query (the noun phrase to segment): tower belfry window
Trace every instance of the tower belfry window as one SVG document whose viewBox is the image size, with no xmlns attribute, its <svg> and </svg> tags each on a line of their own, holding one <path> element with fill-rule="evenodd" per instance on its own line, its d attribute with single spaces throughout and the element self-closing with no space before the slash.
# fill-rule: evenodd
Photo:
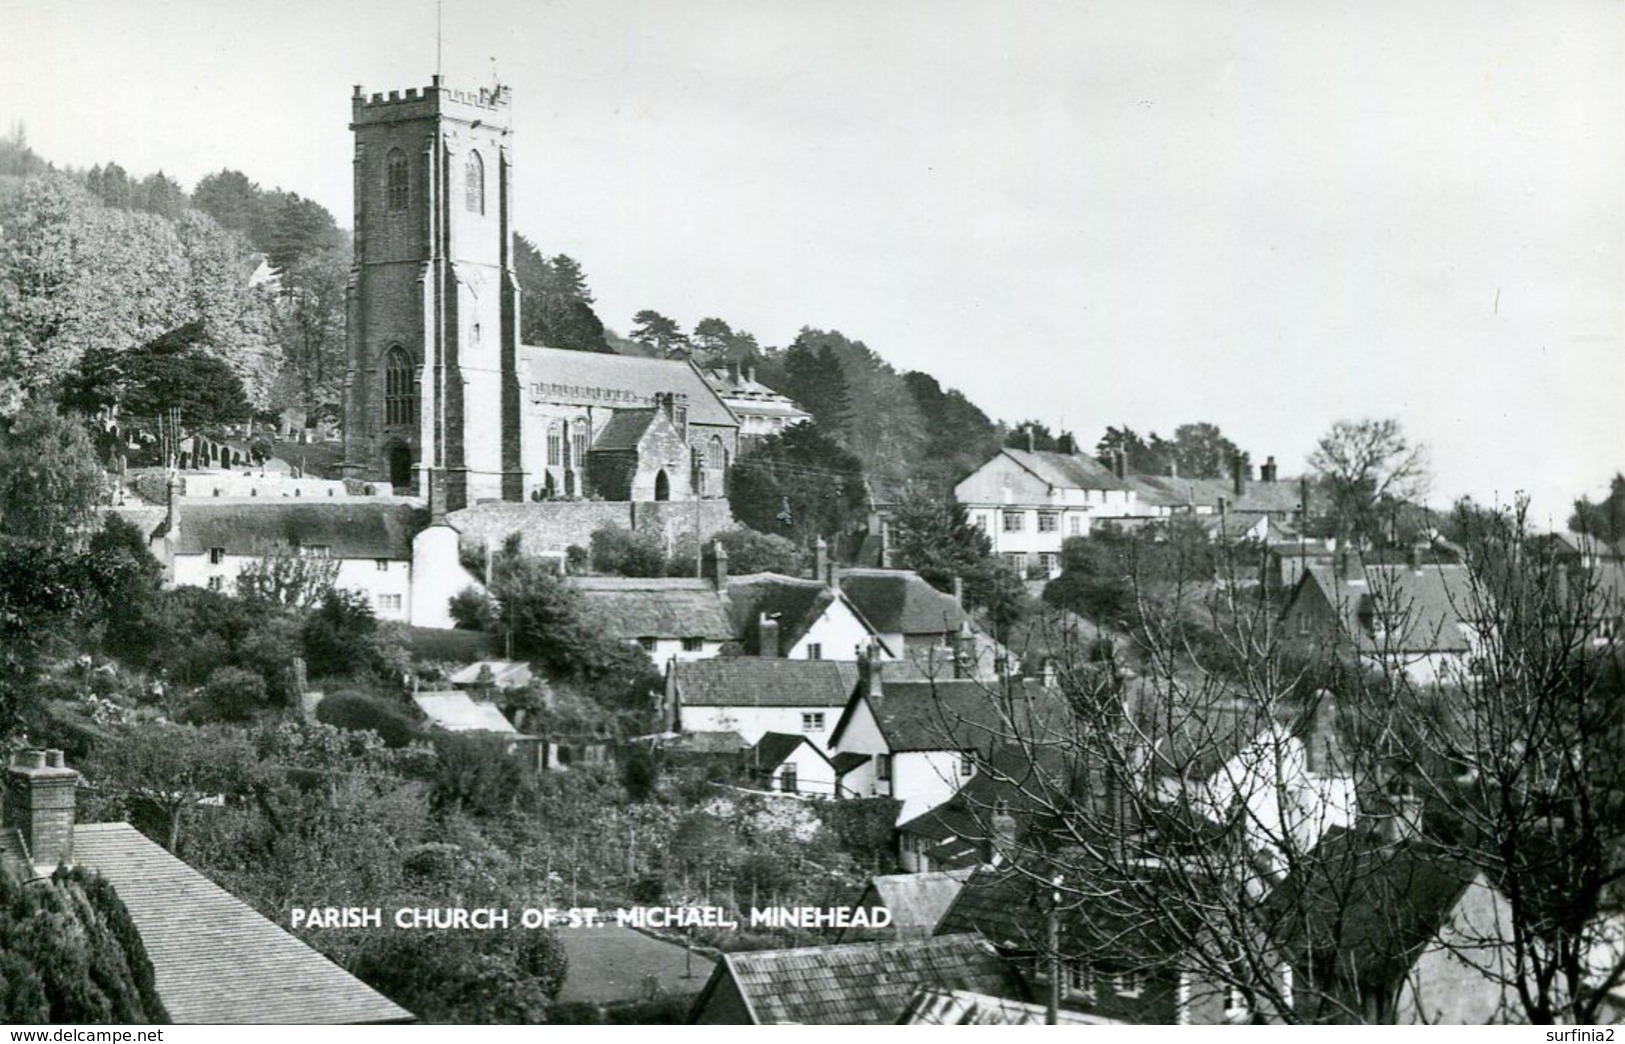
<svg viewBox="0 0 1625 1044">
<path fill-rule="evenodd" d="M 389 425 L 408 425 L 412 423 L 416 410 L 416 397 L 411 359 L 403 348 L 397 345 L 390 348 L 385 356 L 385 422 Z"/>
<path fill-rule="evenodd" d="M 387 209 L 392 212 L 403 211 L 408 208 L 409 192 L 409 179 L 408 164 L 405 154 L 399 149 L 391 149 L 386 158 L 386 201 Z"/>
<path fill-rule="evenodd" d="M 480 214 L 485 213 L 484 167 L 482 158 L 476 150 L 469 153 L 466 170 L 466 209 L 470 212 Z"/>
</svg>

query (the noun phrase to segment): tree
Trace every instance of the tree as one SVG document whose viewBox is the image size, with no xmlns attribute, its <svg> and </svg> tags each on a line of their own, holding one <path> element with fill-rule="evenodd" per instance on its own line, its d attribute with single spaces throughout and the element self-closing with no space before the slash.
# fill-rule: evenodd
<svg viewBox="0 0 1625 1044">
<path fill-rule="evenodd" d="M 580 265 L 575 259 L 563 254 L 546 259 L 531 241 L 518 235 L 515 240 L 516 272 L 521 294 L 521 338 L 524 343 L 574 350 L 606 353 L 612 351 L 606 340 L 604 326 L 592 307 L 594 299 Z"/>
<path fill-rule="evenodd" d="M 1000 439 L 998 430 L 989 417 L 956 389 L 945 389 L 930 375 L 916 371 L 903 374 L 902 378 L 924 423 L 925 445 L 923 457 L 915 469 L 920 479 L 929 489 L 945 491 L 979 467 L 998 450 Z"/>
<path fill-rule="evenodd" d="M 1027 420 L 1015 425 L 1007 434 L 1004 444 L 1007 448 L 1040 451 L 1056 451 L 1056 438 L 1046 425 L 1036 420 Z"/>
<path fill-rule="evenodd" d="M 1178 467 L 1179 475 L 1192 478 L 1223 479 L 1230 477 L 1234 461 L 1245 456 L 1236 444 L 1222 434 L 1216 425 L 1206 422 L 1181 424 L 1175 429 L 1172 441 L 1172 455 Z M 1153 442 L 1157 439 L 1153 432 Z"/>
<path fill-rule="evenodd" d="M 1308 462 L 1329 502 L 1331 516 L 1325 521 L 1331 536 L 1367 547 L 1383 544 L 1388 512 L 1394 505 L 1423 496 L 1428 486 L 1426 447 L 1410 442 L 1397 419 L 1338 421 L 1319 441 Z"/>
<path fill-rule="evenodd" d="M 595 530 L 590 537 L 592 567 L 599 573 L 632 577 L 659 577 L 667 575 L 666 547 L 663 537 L 659 532 L 646 530 L 634 531 L 611 525 Z"/>
<path fill-rule="evenodd" d="M 257 559 L 242 565 L 235 582 L 237 596 L 244 601 L 286 609 L 310 610 L 322 605 L 333 591 L 341 563 L 339 559 L 305 554 L 291 545 L 275 545 L 265 549 Z"/>
<path fill-rule="evenodd" d="M 784 355 L 785 393 L 809 411 L 820 428 L 838 436 L 843 433 L 852 417 L 852 403 L 848 380 L 832 339 L 841 337 L 837 332 L 826 336 L 820 331 L 804 328 Z"/>
<path fill-rule="evenodd" d="M 692 341 L 696 349 L 703 354 L 704 364 L 714 366 L 733 345 L 735 334 L 728 322 L 716 317 L 707 317 L 701 319 L 694 327 Z"/>
<path fill-rule="evenodd" d="M 834 535 L 846 532 L 864 520 L 868 502 L 861 461 L 830 438 L 813 422 L 803 422 L 763 439 L 759 445 L 736 461 L 728 488 L 729 504 L 736 519 L 757 531 L 784 534 L 804 547 L 819 535 Z"/>
<path fill-rule="evenodd" d="M 162 814 L 166 833 L 162 840 L 169 852 L 178 854 L 188 816 L 204 799 L 250 794 L 260 779 L 257 754 L 241 732 L 227 727 L 147 723 L 124 730 L 114 742 L 100 748 L 86 774 L 101 784 L 146 802 Z"/>
<path fill-rule="evenodd" d="M 160 170 L 141 181 L 132 194 L 132 204 L 137 208 L 167 219 L 173 220 L 181 216 L 189 205 L 184 189 Z"/>
<path fill-rule="evenodd" d="M 125 350 L 95 348 L 86 352 L 66 398 L 73 405 L 86 410 L 116 405 L 127 416 L 152 419 L 178 411 L 184 430 L 195 431 L 247 420 L 252 412 L 243 383 L 227 364 L 204 348 L 205 328 L 201 321 L 194 320 L 136 348 Z"/>
<path fill-rule="evenodd" d="M 737 575 L 771 572 L 786 575 L 796 575 L 800 570 L 803 556 L 792 541 L 780 535 L 764 533 L 745 527 L 739 527 L 715 535 L 713 540 L 722 546 L 727 554 L 730 573 Z"/>
<path fill-rule="evenodd" d="M 56 547 L 76 546 L 90 535 L 92 521 L 107 499 L 106 481 L 93 445 L 82 424 L 61 414 L 48 400 L 35 399 L 8 425 L 0 421 L 0 536 Z"/>
<path fill-rule="evenodd" d="M 1461 522 L 1469 581 L 1455 594 L 1455 609 L 1469 632 L 1470 654 L 1448 664 L 1441 688 L 1416 684 L 1398 650 L 1382 650 L 1379 678 L 1367 700 L 1370 729 L 1395 738 L 1394 760 L 1404 766 L 1397 779 L 1426 810 L 1435 842 L 1463 863 L 1482 870 L 1506 898 L 1500 934 L 1464 935 L 1449 942 L 1456 957 L 1508 986 L 1524 1019 L 1535 1024 L 1598 1022 L 1606 1017 L 1607 994 L 1625 981 L 1617 920 L 1625 910 L 1625 783 L 1619 767 L 1625 748 L 1625 671 L 1610 622 L 1622 614 L 1618 592 L 1605 586 L 1600 572 L 1567 564 L 1528 527 L 1526 501 L 1509 508 L 1467 512 Z M 1606 964 L 1594 959 L 1613 950 Z"/>
<path fill-rule="evenodd" d="M 631 336 L 635 342 L 653 350 L 658 358 L 671 358 L 686 357 L 690 344 L 689 340 L 675 321 L 655 311 L 646 309 L 637 313 L 634 317 L 635 326 Z"/>
<path fill-rule="evenodd" d="M 282 273 L 315 255 L 344 248 L 344 240 L 331 213 L 320 204 L 291 193 L 276 193 L 268 203 L 269 227 L 263 248 L 274 271 Z"/>
<path fill-rule="evenodd" d="M 991 541 L 983 530 L 971 524 L 965 507 L 949 499 L 935 497 L 916 489 L 892 509 L 889 524 L 895 560 L 900 567 L 914 570 L 939 590 L 950 591 L 954 578 L 962 578 L 982 568 L 991 554 Z"/>
<path fill-rule="evenodd" d="M 371 639 L 378 629 L 378 623 L 367 595 L 357 591 L 329 588 L 323 595 L 319 605 L 306 619 L 303 631 L 303 643 L 309 668 L 313 676 L 372 672 L 379 666 L 371 655 Z"/>
<path fill-rule="evenodd" d="M 192 204 L 195 209 L 209 215 L 223 228 L 240 232 L 253 241 L 262 233 L 265 220 L 265 208 L 262 190 L 242 172 L 223 168 L 220 172 L 204 176 L 195 187 L 192 194 Z"/>
<path fill-rule="evenodd" d="M 336 416 L 341 407 L 346 356 L 346 308 L 350 260 L 340 250 L 321 250 L 306 255 L 282 271 L 280 292 L 276 299 L 274 320 L 284 366 L 279 396 L 282 401 L 303 410 L 309 418 L 326 413 Z"/>
<path fill-rule="evenodd" d="M 1594 503 L 1584 496 L 1574 502 L 1574 513 L 1568 521 L 1568 529 L 1576 534 L 1590 537 L 1605 544 L 1616 544 L 1625 539 L 1625 474 L 1616 474 L 1610 484 L 1608 496 L 1599 503 Z"/>
</svg>

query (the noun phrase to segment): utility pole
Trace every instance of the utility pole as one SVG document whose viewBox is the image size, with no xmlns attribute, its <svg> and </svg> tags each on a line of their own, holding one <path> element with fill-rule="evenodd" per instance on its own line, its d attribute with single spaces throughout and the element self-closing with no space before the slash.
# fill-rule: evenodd
<svg viewBox="0 0 1625 1044">
<path fill-rule="evenodd" d="M 1050 967 L 1050 978 L 1047 999 L 1045 1025 L 1057 1025 L 1062 973 L 1062 962 L 1060 956 L 1059 910 L 1060 906 L 1062 877 L 1058 874 L 1052 881 L 1053 888 L 1047 923 L 1048 944 Z"/>
</svg>

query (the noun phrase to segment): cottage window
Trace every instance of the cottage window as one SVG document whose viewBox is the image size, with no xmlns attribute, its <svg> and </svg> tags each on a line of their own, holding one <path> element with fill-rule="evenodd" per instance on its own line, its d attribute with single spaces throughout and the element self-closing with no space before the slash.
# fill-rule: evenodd
<svg viewBox="0 0 1625 1044">
<path fill-rule="evenodd" d="M 1144 973 L 1139 971 L 1124 971 L 1117 974 L 1114 978 L 1114 992 L 1120 996 L 1130 998 L 1137 998 L 1143 993 L 1144 985 Z"/>
<path fill-rule="evenodd" d="M 409 183 L 408 162 L 404 153 L 399 149 L 391 149 L 386 158 L 386 199 L 387 209 L 391 212 L 405 211 L 408 207 L 409 193 Z"/>
<path fill-rule="evenodd" d="M 1020 552 L 1010 552 L 1003 555 L 1006 563 L 1011 569 L 1024 576 L 1027 565 L 1027 554 Z"/>
<path fill-rule="evenodd" d="M 1038 512 L 1037 530 L 1041 533 L 1053 533 L 1059 530 L 1059 512 Z"/>
<path fill-rule="evenodd" d="M 1082 535 L 1082 529 L 1083 517 L 1076 515 L 1072 515 L 1068 517 L 1068 534 L 1073 536 Z"/>
<path fill-rule="evenodd" d="M 412 361 L 408 353 L 400 345 L 394 345 L 385 354 L 385 424 L 390 425 L 412 425 L 416 412 L 416 399 Z"/>
<path fill-rule="evenodd" d="M 820 660 L 822 657 L 822 648 L 820 643 L 809 643 L 806 647 L 806 655 L 808 660 Z"/>
<path fill-rule="evenodd" d="M 683 640 L 683 650 L 686 652 L 699 652 L 703 650 L 703 637 L 685 637 Z"/>
<path fill-rule="evenodd" d="M 1003 511 L 1002 516 L 1002 527 L 1004 532 L 1019 532 L 1025 529 L 1025 512 L 1019 511 Z"/>
<path fill-rule="evenodd" d="M 891 772 L 892 768 L 891 755 L 882 753 L 876 755 L 876 775 L 878 780 L 887 781 L 891 780 Z"/>
<path fill-rule="evenodd" d="M 1059 564 L 1059 555 L 1055 553 L 1044 552 L 1039 554 L 1039 561 L 1042 569 L 1048 574 L 1052 574 L 1057 571 Z"/>
<path fill-rule="evenodd" d="M 824 732 L 826 717 L 824 712 L 804 712 L 801 716 L 801 725 L 803 733 L 813 733 Z"/>
<path fill-rule="evenodd" d="M 386 572 L 390 569 L 390 560 L 381 558 L 375 560 L 375 567 L 377 571 Z"/>
<path fill-rule="evenodd" d="M 219 591 L 223 590 L 223 578 L 219 576 L 210 576 L 207 582 L 207 588 L 212 591 Z"/>
<path fill-rule="evenodd" d="M 211 547 L 208 552 L 210 565 L 220 565 L 225 555 L 225 549 L 222 547 Z"/>
<path fill-rule="evenodd" d="M 1074 997 L 1093 1001 L 1095 994 L 1095 979 L 1092 967 L 1085 960 L 1068 961 L 1065 970 L 1065 984 L 1068 994 Z"/>
<path fill-rule="evenodd" d="M 960 755 L 958 762 L 958 774 L 961 779 L 967 779 L 973 776 L 975 772 L 975 754 L 967 752 Z"/>
<path fill-rule="evenodd" d="M 326 558 L 331 557 L 331 548 L 327 545 L 317 545 L 316 544 L 303 546 L 300 550 L 302 557 L 315 558 Z"/>
<path fill-rule="evenodd" d="M 483 160 L 477 151 L 471 151 L 468 158 L 465 177 L 465 206 L 470 213 L 485 214 L 485 181 Z"/>
<path fill-rule="evenodd" d="M 656 650 L 657 640 L 655 637 L 647 636 L 640 636 L 637 640 L 638 644 L 645 652 L 652 653 Z"/>
<path fill-rule="evenodd" d="M 401 611 L 403 600 L 402 595 L 398 594 L 383 594 L 379 596 L 379 612 L 392 612 L 397 613 Z"/>
<path fill-rule="evenodd" d="M 792 794 L 797 793 L 797 774 L 796 765 L 788 764 L 782 767 L 780 774 L 780 790 L 785 793 Z"/>
</svg>

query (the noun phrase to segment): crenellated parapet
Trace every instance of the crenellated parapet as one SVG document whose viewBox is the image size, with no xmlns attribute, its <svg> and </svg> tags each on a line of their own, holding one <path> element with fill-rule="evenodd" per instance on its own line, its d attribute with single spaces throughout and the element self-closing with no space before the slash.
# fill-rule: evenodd
<svg viewBox="0 0 1625 1044">
<path fill-rule="evenodd" d="M 359 84 L 355 86 L 352 98 L 352 129 L 366 125 L 438 117 L 509 128 L 511 89 L 505 86 L 460 89 L 444 86 L 437 74 L 429 86 L 367 94 Z"/>
</svg>

